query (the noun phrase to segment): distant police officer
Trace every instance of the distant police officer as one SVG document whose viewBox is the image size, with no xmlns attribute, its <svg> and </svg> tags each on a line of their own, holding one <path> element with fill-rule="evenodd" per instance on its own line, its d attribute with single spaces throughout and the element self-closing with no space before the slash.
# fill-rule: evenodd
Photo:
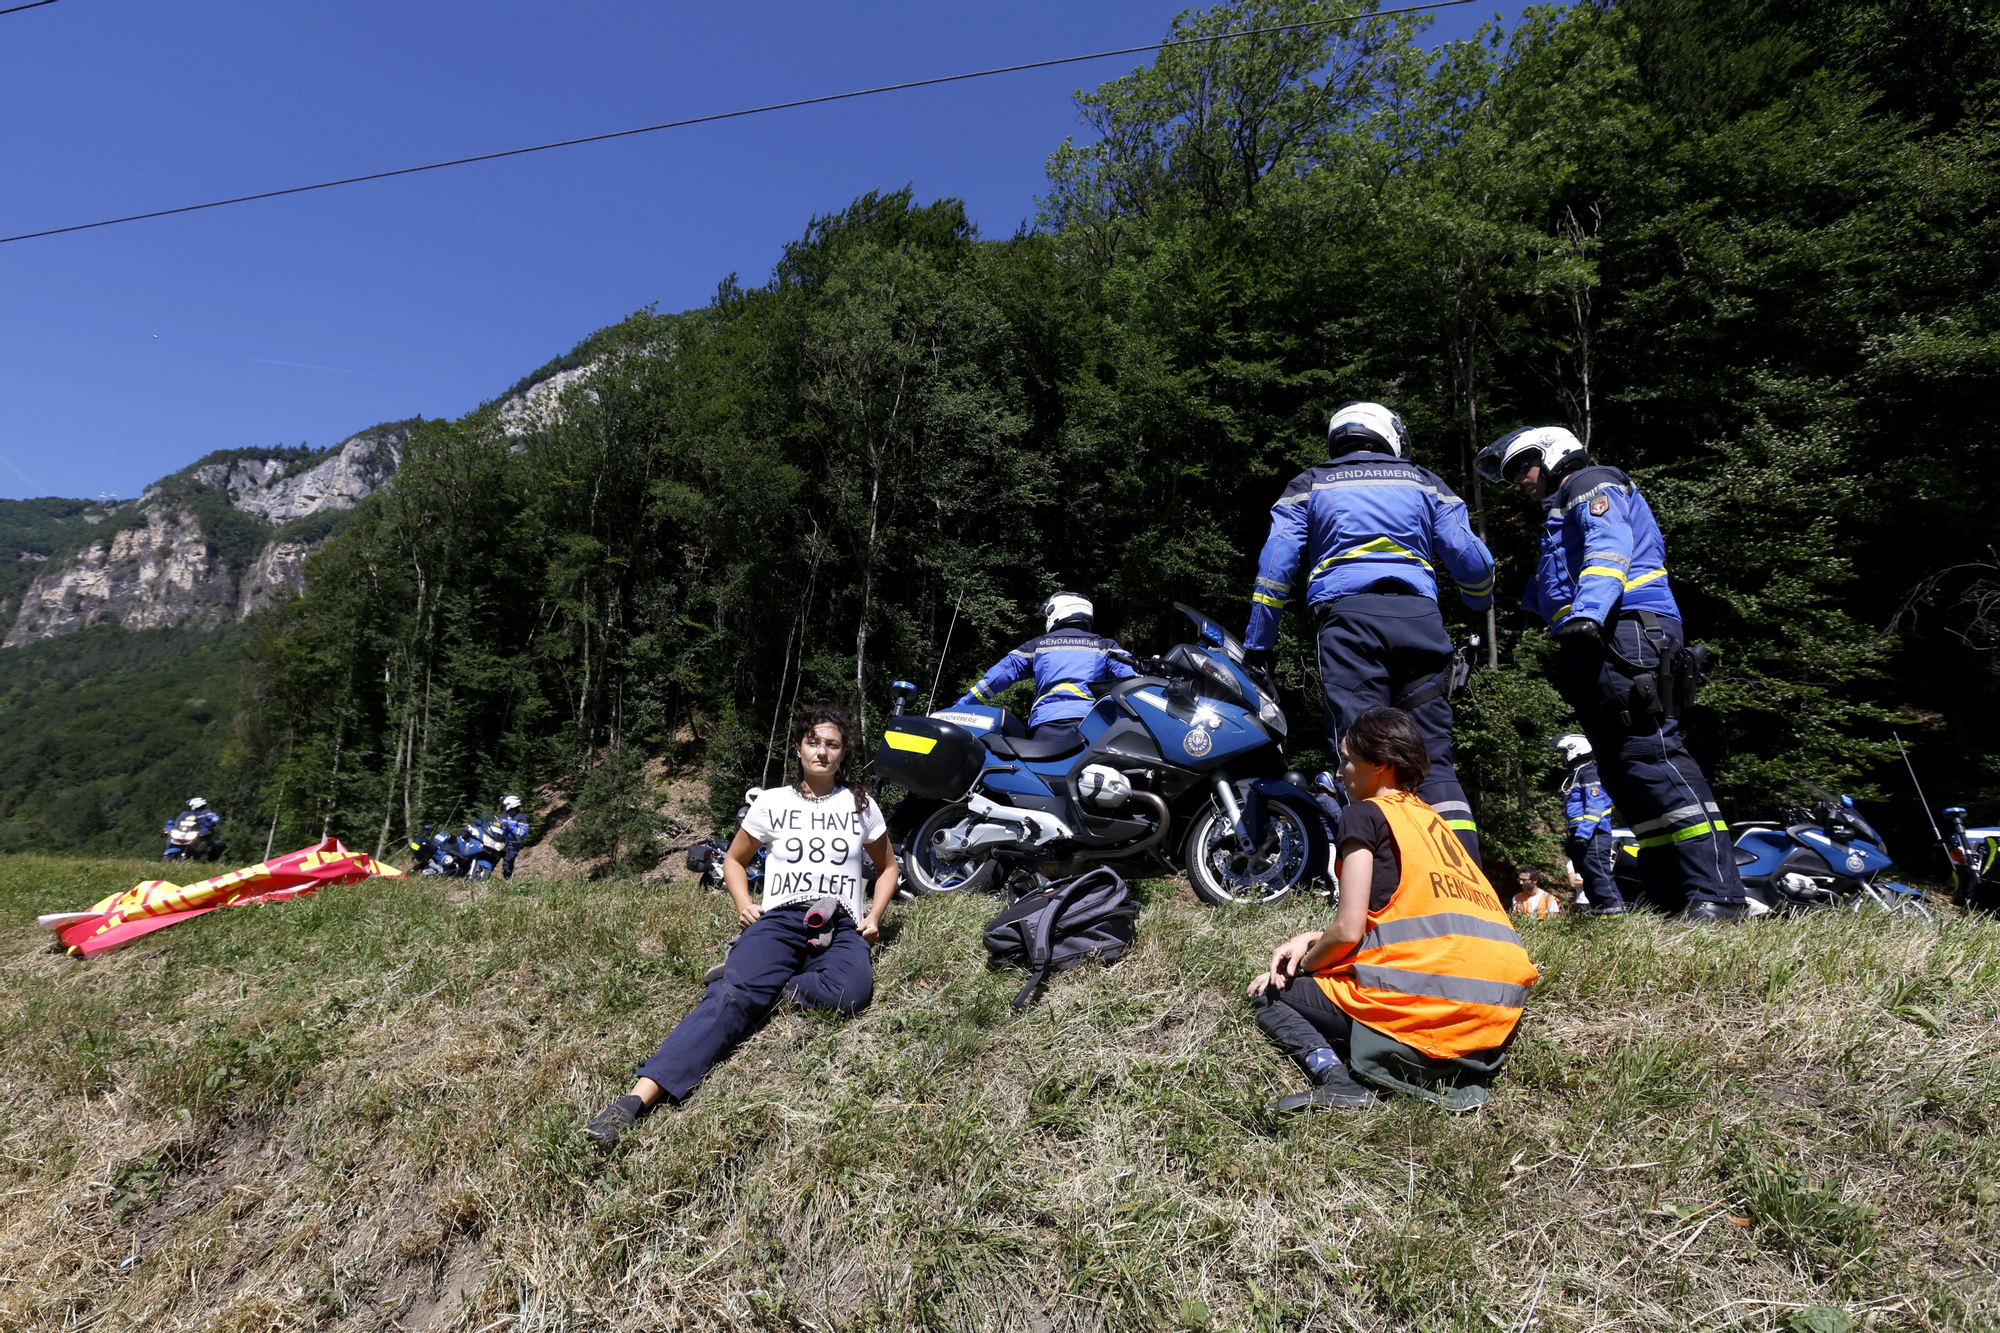
<svg viewBox="0 0 2000 1333">
<path fill-rule="evenodd" d="M 1245 642 L 1251 662 L 1262 665 L 1276 644 L 1279 619 L 1301 575 L 1318 625 L 1319 664 L 1326 705 L 1324 721 L 1330 754 L 1340 754 L 1340 738 L 1352 721 L 1371 708 L 1394 706 L 1413 715 L 1432 761 L 1416 793 L 1438 813 L 1477 859 L 1478 831 L 1451 759 L 1453 649 L 1438 605 L 1437 565 L 1449 571 L 1467 608 L 1482 612 L 1492 604 L 1494 569 L 1491 554 L 1469 527 L 1465 504 L 1438 476 L 1408 461 L 1409 435 L 1400 415 L 1377 403 L 1353 402 L 1340 407 L 1329 424 L 1329 459 L 1294 478 L 1273 507 L 1270 534 L 1261 554 Z"/>
<path fill-rule="evenodd" d="M 1532 427 L 1510 433 L 1482 449 L 1476 464 L 1483 476 L 1511 484 L 1547 511 L 1536 575 L 1523 604 L 1546 620 L 1560 648 L 1557 685 L 1583 724 L 1606 788 L 1637 838 L 1640 878 L 1650 903 L 1691 920 L 1732 920 L 1745 913 L 1744 892 L 1724 823 L 1706 779 L 1681 740 L 1678 715 L 1694 685 L 1685 659 L 1682 620 L 1667 577 L 1663 538 L 1646 501 L 1623 471 L 1592 462 L 1578 438 L 1561 427 Z"/>
<path fill-rule="evenodd" d="M 978 703 L 991 706 L 1002 692 L 1031 674 L 1037 687 L 1028 721 L 1035 739 L 1046 739 L 1076 730 L 1095 703 L 1089 685 L 1099 681 L 1132 677 L 1135 671 L 1109 655 L 1120 650 L 1116 640 L 1094 633 L 1094 608 L 1089 599 L 1065 591 L 1051 596 L 1042 606 L 1046 632 L 1017 647 L 993 667 L 955 706 Z"/>
<path fill-rule="evenodd" d="M 1587 737 L 1573 733 L 1561 737 L 1554 743 L 1571 769 L 1563 787 L 1567 830 L 1564 849 L 1582 881 L 1592 915 L 1618 915 L 1626 909 L 1613 872 L 1616 846 L 1609 818 L 1613 803 L 1602 784 Z"/>
<path fill-rule="evenodd" d="M 522 813 L 522 803 L 519 797 L 514 795 L 504 795 L 501 802 L 501 813 L 499 821 L 503 830 L 505 847 L 501 868 L 502 878 L 511 878 L 517 854 L 531 832 L 529 823 Z"/>
</svg>

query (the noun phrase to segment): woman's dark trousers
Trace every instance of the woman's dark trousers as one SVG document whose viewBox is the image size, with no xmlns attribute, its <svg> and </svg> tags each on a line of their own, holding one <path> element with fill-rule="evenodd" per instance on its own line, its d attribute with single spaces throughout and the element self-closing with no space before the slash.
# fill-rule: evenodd
<svg viewBox="0 0 2000 1333">
<path fill-rule="evenodd" d="M 1353 1020 L 1328 997 L 1312 976 L 1295 976 L 1283 991 L 1268 990 L 1250 1001 L 1258 1024 L 1283 1047 L 1303 1071 L 1312 1072 L 1306 1064 L 1306 1056 L 1313 1050 L 1331 1047 L 1344 1062 L 1349 1058 Z"/>
<path fill-rule="evenodd" d="M 723 977 L 709 985 L 705 996 L 636 1073 L 654 1081 L 676 1102 L 688 1096 L 712 1065 L 763 1020 L 779 999 L 788 996 L 798 1003 L 852 1015 L 872 1000 L 872 971 L 868 946 L 844 911 L 837 918 L 832 940 L 822 952 L 811 949 L 810 942 L 819 933 L 805 925 L 805 902 L 773 908 L 744 929 L 727 955 Z"/>
</svg>

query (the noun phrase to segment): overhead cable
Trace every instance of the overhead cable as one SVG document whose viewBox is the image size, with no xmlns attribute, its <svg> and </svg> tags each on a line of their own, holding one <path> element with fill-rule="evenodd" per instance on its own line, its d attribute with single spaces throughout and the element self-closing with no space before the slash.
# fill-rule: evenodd
<svg viewBox="0 0 2000 1333">
<path fill-rule="evenodd" d="M 1127 55 L 1291 31 L 1301 31 L 1375 18 L 1464 5 L 1475 0 L 1432 0 L 1428 3 L 1343 17 L 1180 39 L 917 80 L 748 108 L 377 172 L 9 236 L 0 238 L 4 244 L 349 185 L 731 119 L 900 91 Z"/>
<path fill-rule="evenodd" d="M 23 3 L 0 9 L 0 15 L 12 13 L 39 7 L 57 2 L 55 0 L 30 0 L 30 3 Z"/>
</svg>

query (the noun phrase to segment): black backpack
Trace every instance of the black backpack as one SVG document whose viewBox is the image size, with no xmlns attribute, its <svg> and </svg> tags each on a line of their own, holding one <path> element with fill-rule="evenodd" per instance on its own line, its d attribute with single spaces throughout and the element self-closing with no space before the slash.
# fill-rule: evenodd
<svg viewBox="0 0 2000 1333">
<path fill-rule="evenodd" d="M 1118 960 L 1135 939 L 1138 909 L 1119 875 L 1108 867 L 1099 867 L 1073 879 L 1055 883 L 1040 881 L 1040 887 L 1013 901 L 987 924 L 983 939 L 993 965 L 1030 971 L 1030 979 L 1013 1000 L 1014 1008 L 1024 1007 L 1051 973 L 1076 967 L 1094 955 L 1107 965 Z"/>
</svg>

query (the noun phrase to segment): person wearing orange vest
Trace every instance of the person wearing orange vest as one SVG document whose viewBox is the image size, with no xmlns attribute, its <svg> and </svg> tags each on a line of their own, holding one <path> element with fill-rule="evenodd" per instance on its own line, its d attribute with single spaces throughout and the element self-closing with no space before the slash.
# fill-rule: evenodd
<svg viewBox="0 0 2000 1333">
<path fill-rule="evenodd" d="M 1444 819 L 1412 793 L 1431 764 L 1421 733 L 1407 712 L 1375 707 L 1357 718 L 1341 736 L 1341 776 L 1352 802 L 1342 812 L 1338 840 L 1339 908 L 1325 929 L 1298 935 L 1280 945 L 1248 991 L 1258 1023 L 1288 1051 L 1314 1084 L 1308 1091 L 1279 1098 L 1275 1108 L 1287 1112 L 1368 1106 L 1380 1098 L 1377 1088 L 1407 1092 L 1459 1111 L 1485 1103 L 1537 975 L 1499 897 Z"/>
</svg>

